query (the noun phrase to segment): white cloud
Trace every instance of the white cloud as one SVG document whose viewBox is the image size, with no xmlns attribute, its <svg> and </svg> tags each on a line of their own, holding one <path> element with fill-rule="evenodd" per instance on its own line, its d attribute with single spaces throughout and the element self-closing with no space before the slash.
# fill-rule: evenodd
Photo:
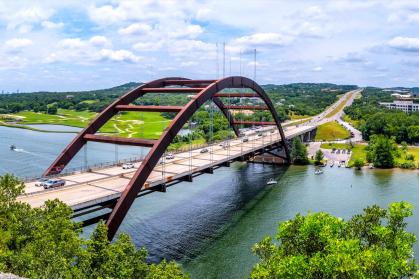
<svg viewBox="0 0 419 279">
<path fill-rule="evenodd" d="M 159 71 L 166 71 L 173 70 L 177 70 L 177 68 L 173 67 L 167 67 L 163 68 L 158 68 Z"/>
<path fill-rule="evenodd" d="M 212 10 L 208 8 L 203 8 L 205 9 L 199 9 L 196 14 L 196 19 L 199 21 L 207 21 L 211 19 L 211 14 L 212 16 L 213 12 Z"/>
<path fill-rule="evenodd" d="M 271 65 L 266 61 L 259 61 L 261 62 L 256 62 L 256 66 L 259 67 L 268 67 Z M 255 64 L 255 62 L 251 62 L 246 66 L 252 66 L 252 68 Z"/>
<path fill-rule="evenodd" d="M 408 81 L 415 82 L 418 80 L 414 78 L 409 78 Z"/>
<path fill-rule="evenodd" d="M 355 63 L 366 62 L 366 59 L 364 55 L 356 52 L 351 52 L 334 58 L 333 61 L 339 63 Z"/>
<path fill-rule="evenodd" d="M 17 25 L 28 23 L 37 23 L 43 20 L 45 20 L 52 16 L 56 12 L 52 9 L 45 9 L 41 7 L 32 7 L 30 8 L 26 8 L 15 11 L 8 11 L 2 14 L 0 21 L 4 21 L 7 22 L 7 29 L 14 29 Z"/>
<path fill-rule="evenodd" d="M 24 48 L 30 45 L 34 45 L 33 41 L 30 40 L 26 38 L 21 38 L 23 39 L 14 39 L 10 40 L 5 43 L 7 50 L 7 52 L 12 53 L 17 53 L 23 51 Z"/>
<path fill-rule="evenodd" d="M 182 27 L 175 30 L 168 31 L 168 34 L 170 38 L 181 39 L 191 38 L 195 38 L 203 32 L 204 30 L 201 26 L 197 25 L 187 25 L 186 28 Z"/>
<path fill-rule="evenodd" d="M 180 64 L 180 67 L 188 67 L 200 65 L 198 64 L 200 63 L 196 62 L 190 61 L 192 62 L 184 62 Z"/>
<path fill-rule="evenodd" d="M 94 46 L 97 47 L 99 47 L 110 46 L 111 44 L 106 37 L 102 36 L 95 36 L 90 39 L 89 38 L 89 43 Z"/>
<path fill-rule="evenodd" d="M 21 25 L 18 32 L 21 34 L 25 34 L 30 32 L 32 30 L 33 26 L 31 25 Z"/>
<path fill-rule="evenodd" d="M 59 53 L 53 53 L 50 55 L 46 57 L 42 60 L 42 63 L 47 64 L 49 64 L 61 62 L 67 62 L 67 60 L 64 56 L 62 52 L 57 52 Z"/>
<path fill-rule="evenodd" d="M 324 70 L 320 67 L 316 67 L 315 69 L 314 67 L 314 71 L 318 71 L 317 72 Z"/>
<path fill-rule="evenodd" d="M 393 48 L 403 51 L 418 52 L 419 50 L 419 38 L 398 37 L 397 37 L 392 40 L 388 42 L 388 45 Z"/>
<path fill-rule="evenodd" d="M 290 45 L 294 40 L 291 36 L 287 36 L 277 33 L 259 33 L 251 36 L 246 36 L 236 39 L 231 42 L 232 45 L 239 45 L 247 47 L 261 47 L 266 48 L 286 46 Z"/>
<path fill-rule="evenodd" d="M 65 24 L 61 22 L 60 23 L 56 23 L 48 21 L 44 21 L 40 24 L 45 28 L 50 29 L 59 28 L 63 27 Z"/>
<path fill-rule="evenodd" d="M 62 40 L 57 44 L 65 48 L 71 48 L 69 49 L 79 48 L 83 47 L 85 45 L 84 42 L 82 42 L 80 38 L 77 38 L 73 39 L 66 39 Z"/>
<path fill-rule="evenodd" d="M 128 27 L 124 29 L 124 28 L 119 29 L 118 33 L 121 35 L 143 35 L 147 35 L 152 29 L 151 25 L 135 23 Z"/>
<path fill-rule="evenodd" d="M 132 64 L 135 63 L 139 63 L 143 58 L 144 57 L 135 56 L 132 52 L 125 50 L 120 50 L 116 51 L 109 49 L 103 49 L 100 51 L 95 53 L 92 59 L 93 61 L 112 62 L 123 62 Z"/>
</svg>

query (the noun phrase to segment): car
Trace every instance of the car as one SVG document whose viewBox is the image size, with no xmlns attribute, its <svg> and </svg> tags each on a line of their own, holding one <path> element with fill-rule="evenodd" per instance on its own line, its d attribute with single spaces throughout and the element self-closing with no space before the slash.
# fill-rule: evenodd
<svg viewBox="0 0 419 279">
<path fill-rule="evenodd" d="M 123 165 L 122 168 L 123 169 L 127 169 L 134 168 L 134 164 L 132 163 L 127 163 Z"/>
<path fill-rule="evenodd" d="M 45 189 L 51 188 L 59 186 L 64 186 L 66 182 L 65 180 L 51 179 L 49 180 L 48 181 L 43 183 L 44 190 Z"/>
<path fill-rule="evenodd" d="M 203 149 L 199 152 L 201 153 L 205 153 L 208 152 L 208 149 Z"/>
<path fill-rule="evenodd" d="M 254 128 L 257 130 L 261 128 L 262 127 L 258 126 Z"/>
<path fill-rule="evenodd" d="M 267 136 L 267 133 L 263 133 L 262 136 L 265 137 Z"/>
<path fill-rule="evenodd" d="M 341 139 L 337 139 L 336 141 L 341 141 Z"/>
<path fill-rule="evenodd" d="M 262 136 L 262 133 L 259 133 L 258 136 Z"/>
<path fill-rule="evenodd" d="M 166 159 L 174 159 L 174 155 L 172 154 L 168 154 L 166 157 Z"/>
<path fill-rule="evenodd" d="M 35 181 L 35 186 L 39 187 L 44 185 L 43 184 L 43 183 L 48 181 L 50 179 L 46 178 L 43 178 L 39 179 L 36 183 Z"/>
<path fill-rule="evenodd" d="M 269 131 L 272 133 L 274 133 L 274 130 Z"/>
<path fill-rule="evenodd" d="M 225 142 L 222 142 L 218 145 L 220 146 L 224 146 L 225 144 Z"/>
<path fill-rule="evenodd" d="M 248 142 L 248 137 L 244 137 L 243 140 L 243 142 Z"/>
</svg>

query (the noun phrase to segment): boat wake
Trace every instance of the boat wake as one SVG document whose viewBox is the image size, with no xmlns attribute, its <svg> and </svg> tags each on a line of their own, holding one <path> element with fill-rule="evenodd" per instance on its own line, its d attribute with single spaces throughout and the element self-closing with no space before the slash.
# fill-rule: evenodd
<svg viewBox="0 0 419 279">
<path fill-rule="evenodd" d="M 27 151 L 23 149 L 16 149 L 18 148 L 14 149 L 15 150 L 13 151 L 26 153 L 30 154 L 34 154 L 34 153 Z"/>
</svg>

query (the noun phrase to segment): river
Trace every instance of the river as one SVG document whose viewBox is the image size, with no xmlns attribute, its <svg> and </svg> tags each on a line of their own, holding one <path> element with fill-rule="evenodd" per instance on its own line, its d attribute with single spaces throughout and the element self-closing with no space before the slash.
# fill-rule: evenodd
<svg viewBox="0 0 419 279">
<path fill-rule="evenodd" d="M 154 193 L 137 199 L 122 224 L 120 230 L 130 235 L 136 247 L 145 247 L 149 252 L 149 261 L 158 262 L 164 258 L 174 260 L 182 266 L 182 270 L 189 273 L 192 278 L 247 278 L 258 260 L 251 250 L 252 246 L 268 235 L 275 236 L 279 223 L 294 217 L 298 213 L 306 214 L 309 209 L 312 213 L 323 211 L 335 216 L 348 219 L 355 214 L 362 213 L 362 209 L 369 205 L 377 204 L 386 208 L 390 202 L 405 200 L 419 207 L 418 171 L 366 169 L 360 171 L 335 167 L 325 167 L 323 175 L 314 175 L 315 168 L 311 166 L 275 166 L 240 163 L 235 163 L 229 168 L 221 168 L 216 170 L 214 175 L 206 174 L 195 178 L 193 183 L 184 182 L 168 188 L 166 193 Z M 43 133 L 26 130 L 0 127 L 0 174 L 7 172 L 23 173 L 27 170 L 43 171 L 76 134 Z M 104 155 L 96 155 L 95 160 L 114 157 L 114 146 L 101 145 L 94 148 Z M 419 211 L 414 209 L 415 216 L 407 219 L 408 225 L 407 230 L 419 235 Z M 7 148 L 12 144 L 30 153 L 14 153 Z M 265 184 L 271 178 L 275 178 L 279 183 L 270 187 Z M 131 149 L 124 151 L 128 157 L 135 151 Z M 87 227 L 85 235 L 91 234 L 93 227 Z M 414 247 L 415 255 L 419 254 L 418 243 Z M 72 164 L 82 163 L 82 159 Z"/>
</svg>

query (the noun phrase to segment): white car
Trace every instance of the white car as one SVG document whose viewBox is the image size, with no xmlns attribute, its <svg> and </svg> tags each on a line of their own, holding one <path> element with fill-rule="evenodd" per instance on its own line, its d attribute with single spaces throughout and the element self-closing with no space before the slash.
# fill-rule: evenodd
<svg viewBox="0 0 419 279">
<path fill-rule="evenodd" d="M 38 180 L 35 184 L 35 186 L 39 187 L 44 185 L 43 184 L 43 183 L 48 181 L 50 179 L 46 178 L 42 178 Z"/>
<path fill-rule="evenodd" d="M 122 166 L 123 169 L 127 169 L 134 168 L 134 164 L 132 163 L 127 163 Z"/>
<path fill-rule="evenodd" d="M 166 157 L 166 159 L 174 159 L 174 155 L 172 154 L 168 154 Z"/>
<path fill-rule="evenodd" d="M 223 142 L 222 142 L 218 145 L 221 146 L 223 146 L 227 143 Z"/>
</svg>

